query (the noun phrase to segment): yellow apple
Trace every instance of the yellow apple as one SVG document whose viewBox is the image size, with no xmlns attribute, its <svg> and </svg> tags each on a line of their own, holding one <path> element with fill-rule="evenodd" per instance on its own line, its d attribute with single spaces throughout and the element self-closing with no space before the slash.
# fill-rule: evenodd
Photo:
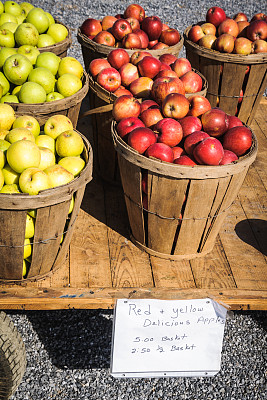
<svg viewBox="0 0 267 400">
<path fill-rule="evenodd" d="M 39 147 L 41 154 L 41 160 L 39 165 L 39 169 L 44 170 L 50 166 L 54 165 L 56 163 L 55 154 L 49 149 L 45 147 L 40 147 L 39 145 Z"/>
<path fill-rule="evenodd" d="M 0 130 L 10 130 L 11 127 L 16 118 L 14 109 L 9 105 L 5 103 L 1 103 L 0 106 Z"/>
<path fill-rule="evenodd" d="M 38 121 L 35 117 L 28 115 L 21 115 L 23 116 L 18 116 L 14 122 L 12 128 L 25 128 L 31 131 L 35 138 L 40 134 L 40 126 Z"/>
<path fill-rule="evenodd" d="M 4 193 L 6 194 L 11 193 L 9 194 L 14 193 L 21 193 L 17 184 L 4 184 L 1 190 L 0 189 L 0 193 Z"/>
<path fill-rule="evenodd" d="M 24 244 L 24 256 L 23 258 L 25 259 L 31 256 L 32 250 L 32 245 L 30 241 L 30 239 L 25 239 Z"/>
<path fill-rule="evenodd" d="M 36 216 L 37 210 L 35 209 L 30 209 L 32 210 L 27 210 L 27 212 L 32 218 L 36 218 Z"/>
<path fill-rule="evenodd" d="M 0 168 L 0 188 L 1 190 L 4 185 L 4 176 L 2 171 Z"/>
<path fill-rule="evenodd" d="M 2 150 L 0 150 L 0 170 L 1 168 L 1 171 L 4 166 L 6 161 L 6 157 L 4 151 Z"/>
<path fill-rule="evenodd" d="M 66 39 L 68 35 L 68 31 L 67 28 L 63 25 L 58 23 L 54 23 L 50 25 L 46 33 L 53 37 L 56 43 L 57 43 Z"/>
<path fill-rule="evenodd" d="M 69 73 L 65 73 L 59 77 L 56 83 L 57 87 L 57 91 L 63 95 L 64 97 L 68 97 L 73 95 L 79 91 L 82 87 L 82 81 L 75 75 Z"/>
<path fill-rule="evenodd" d="M 28 214 L 26 216 L 26 220 L 25 235 L 25 239 L 28 239 L 34 236 L 35 223 L 33 218 Z"/>
<path fill-rule="evenodd" d="M 35 142 L 38 146 L 39 147 L 44 147 L 50 149 L 55 155 L 55 138 L 54 140 L 51 136 L 44 134 L 40 134 L 40 135 L 36 137 Z"/>
<path fill-rule="evenodd" d="M 54 139 L 56 139 L 62 132 L 73 129 L 73 125 L 71 121 L 68 117 L 64 115 L 58 114 L 59 115 L 54 115 L 49 118 L 46 122 L 44 126 L 44 133 L 49 136 L 50 136 Z"/>
<path fill-rule="evenodd" d="M 68 130 L 68 131 L 63 132 L 57 137 L 56 142 L 56 151 L 59 156 L 62 157 L 79 156 L 82 152 L 84 147 L 82 138 L 81 137 L 76 131 L 72 130 Z"/>
<path fill-rule="evenodd" d="M 19 180 L 19 178 L 20 174 L 12 169 L 8 163 L 6 163 L 2 170 L 2 172 L 4 176 L 4 180 L 6 185 L 14 184 L 18 184 Z"/>
<path fill-rule="evenodd" d="M 38 195 L 40 191 L 49 189 L 51 187 L 49 182 L 49 178 L 47 174 L 43 171 L 40 169 L 35 167 L 31 167 L 24 170 L 21 174 L 19 178 L 19 186 L 21 190 L 23 193 L 27 193 L 30 195 Z"/>
<path fill-rule="evenodd" d="M 70 157 L 65 157 L 61 158 L 58 164 L 62 166 L 74 175 L 74 177 L 78 176 L 81 172 L 83 169 L 85 165 L 85 161 L 80 157 L 76 156 L 68 156 Z"/>
<path fill-rule="evenodd" d="M 7 151 L 7 161 L 11 168 L 17 172 L 22 173 L 26 169 L 30 167 L 38 167 L 40 163 L 41 157 L 40 150 L 38 146 L 34 142 L 27 140 L 20 140 L 11 144 Z"/>
<path fill-rule="evenodd" d="M 6 135 L 9 133 L 9 130 L 0 130 L 0 139 L 5 140 Z"/>
<path fill-rule="evenodd" d="M 14 128 L 11 130 L 9 132 L 6 136 L 5 140 L 11 143 L 11 144 L 21 140 L 27 140 L 35 143 L 35 138 L 33 134 L 29 129 L 21 127 L 17 127 L 19 128 Z"/>
<path fill-rule="evenodd" d="M 76 59 L 73 57 L 67 56 L 62 58 L 59 64 L 58 71 L 58 76 L 62 76 L 63 74 L 68 73 L 76 75 L 80 80 L 83 75 L 83 68 L 80 62 Z"/>
<path fill-rule="evenodd" d="M 68 171 L 63 167 L 60 165 L 56 164 L 54 165 L 49 167 L 44 170 L 44 171 L 48 176 L 51 187 L 55 187 L 67 184 L 68 183 L 74 179 L 74 175 Z"/>
<path fill-rule="evenodd" d="M 68 214 L 69 214 L 73 211 L 74 205 L 74 196 L 72 196 L 69 209 Z"/>
</svg>

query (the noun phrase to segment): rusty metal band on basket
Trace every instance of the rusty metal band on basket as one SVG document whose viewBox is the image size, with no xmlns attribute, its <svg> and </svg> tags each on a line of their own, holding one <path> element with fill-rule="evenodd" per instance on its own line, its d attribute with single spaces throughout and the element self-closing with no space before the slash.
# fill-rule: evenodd
<svg viewBox="0 0 267 400">
<path fill-rule="evenodd" d="M 148 213 L 156 216 L 162 219 L 171 220 L 183 221 L 184 220 L 201 220 L 212 219 L 217 217 L 225 212 L 231 207 L 234 202 L 234 201 L 227 207 L 223 210 L 217 213 L 212 216 L 203 217 L 199 218 L 195 217 L 187 218 L 167 217 L 160 214 L 159 213 L 148 210 L 142 206 L 138 203 L 134 201 L 131 197 L 124 192 L 123 192 L 125 197 L 126 197 L 135 205 L 141 209 L 142 209 Z"/>
<path fill-rule="evenodd" d="M 50 238 L 49 238 L 35 242 L 28 243 L 23 245 L 6 245 L 0 244 L 0 247 L 17 248 L 19 248 L 29 246 L 35 244 L 45 243 L 51 240 L 55 240 L 58 239 L 59 236 L 55 236 Z M 73 221 L 72 223 L 67 230 L 62 232 L 62 236 L 63 235 L 72 229 L 77 218 L 77 216 L 76 216 Z"/>
</svg>

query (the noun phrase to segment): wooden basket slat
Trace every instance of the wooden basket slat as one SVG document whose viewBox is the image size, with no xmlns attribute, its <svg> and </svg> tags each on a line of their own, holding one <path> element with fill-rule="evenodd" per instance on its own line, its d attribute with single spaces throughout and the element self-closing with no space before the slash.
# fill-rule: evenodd
<svg viewBox="0 0 267 400">
<path fill-rule="evenodd" d="M 233 111 L 237 108 L 239 98 L 242 87 L 246 69 L 246 65 L 240 64 L 228 63 L 224 63 L 222 72 L 221 83 L 221 88 L 219 98 L 219 107 L 223 110 L 228 114 L 234 115 Z"/>
<path fill-rule="evenodd" d="M 156 174 L 151 174 L 147 174 L 152 177 L 151 185 L 148 185 L 148 209 L 149 211 L 147 216 L 148 220 L 147 222 L 148 228 L 148 241 L 147 239 L 148 246 L 162 253 L 171 253 L 182 207 L 185 196 L 188 181 L 184 180 L 178 181 L 173 178 Z M 159 217 L 160 214 L 163 218 Z"/>
<path fill-rule="evenodd" d="M 201 69 L 204 76 L 209 76 L 209 81 L 207 95 L 208 100 L 210 101 L 211 107 L 216 107 L 217 105 L 218 91 L 219 85 L 218 83 L 220 79 L 221 73 L 221 64 L 214 60 L 208 60 L 204 58 L 201 58 L 199 62 L 200 62 L 200 64 L 199 68 Z"/>
<path fill-rule="evenodd" d="M 143 211 L 141 205 L 142 205 L 141 182 L 141 168 L 131 163 L 126 160 L 118 153 L 118 159 L 121 179 L 123 186 L 127 211 L 132 233 L 134 236 L 140 243 L 145 244 L 145 235 L 144 224 Z"/>
<path fill-rule="evenodd" d="M 191 253 L 197 253 L 200 245 L 200 241 L 205 227 L 209 222 L 208 218 L 215 197 L 217 185 L 218 183 L 216 179 L 210 179 L 208 180 L 191 180 L 188 191 L 184 213 L 178 236 L 176 245 L 174 251 L 175 255 Z M 203 201 L 203 193 L 205 193 L 205 201 Z"/>
</svg>

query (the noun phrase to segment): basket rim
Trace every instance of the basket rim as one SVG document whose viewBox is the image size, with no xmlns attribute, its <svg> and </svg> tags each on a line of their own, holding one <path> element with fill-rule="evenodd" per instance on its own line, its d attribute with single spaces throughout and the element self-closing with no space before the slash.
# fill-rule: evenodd
<svg viewBox="0 0 267 400">
<path fill-rule="evenodd" d="M 79 27 L 77 33 L 77 38 L 80 44 L 92 50 L 97 51 L 102 49 L 103 50 L 98 52 L 105 54 L 103 55 L 107 55 L 111 50 L 117 49 L 117 47 L 109 46 L 101 44 L 99 44 L 90 39 L 85 35 L 81 32 L 81 27 Z M 180 39 L 178 43 L 174 45 L 167 48 L 154 50 L 150 49 L 125 49 L 129 55 L 130 55 L 137 51 L 147 51 L 153 55 L 157 55 L 159 56 L 165 53 L 171 53 L 174 51 L 179 51 L 183 48 L 184 39 L 182 34 L 180 34 Z"/>
<path fill-rule="evenodd" d="M 244 55 L 237 54 L 231 53 L 222 53 L 216 50 L 208 49 L 193 42 L 188 39 L 188 33 L 192 26 L 198 25 L 199 24 L 195 24 L 188 26 L 185 30 L 183 34 L 185 47 L 193 49 L 198 55 L 214 60 L 223 62 L 242 63 L 250 64 L 267 63 L 267 53 L 263 53 Z"/>
<path fill-rule="evenodd" d="M 152 158 L 144 157 L 146 156 L 140 154 L 132 148 L 118 136 L 116 129 L 116 121 L 113 119 L 111 126 L 111 131 L 114 144 L 116 150 L 123 157 L 130 162 L 133 163 L 133 162 L 141 168 L 149 170 L 157 174 L 182 179 L 197 179 L 220 178 L 234 175 L 241 172 L 254 162 L 256 158 L 258 147 L 257 138 L 249 126 L 245 125 L 252 133 L 253 140 L 251 148 L 249 152 L 231 164 L 215 166 L 202 165 L 190 166 L 180 165 L 166 162 Z"/>
<path fill-rule="evenodd" d="M 53 50 L 60 48 L 62 48 L 63 51 L 68 49 L 71 46 L 72 42 L 71 29 L 66 25 L 62 22 L 56 19 L 55 18 L 55 23 L 60 24 L 67 28 L 68 32 L 68 33 L 67 37 L 63 40 L 54 44 L 49 46 L 37 48 L 41 52 L 54 52 Z"/>
</svg>

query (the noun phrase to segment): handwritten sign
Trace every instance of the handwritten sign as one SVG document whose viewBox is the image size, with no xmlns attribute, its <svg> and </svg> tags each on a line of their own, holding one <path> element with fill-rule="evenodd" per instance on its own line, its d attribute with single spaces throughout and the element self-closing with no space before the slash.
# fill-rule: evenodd
<svg viewBox="0 0 267 400">
<path fill-rule="evenodd" d="M 227 309 L 213 300 L 207 299 L 177 300 L 172 301 L 168 300 L 140 299 L 135 300 L 119 299 L 116 304 L 113 327 L 112 353 L 110 370 L 113 377 L 151 377 L 174 376 L 212 376 L 219 372 L 220 368 L 222 343 Z"/>
</svg>

